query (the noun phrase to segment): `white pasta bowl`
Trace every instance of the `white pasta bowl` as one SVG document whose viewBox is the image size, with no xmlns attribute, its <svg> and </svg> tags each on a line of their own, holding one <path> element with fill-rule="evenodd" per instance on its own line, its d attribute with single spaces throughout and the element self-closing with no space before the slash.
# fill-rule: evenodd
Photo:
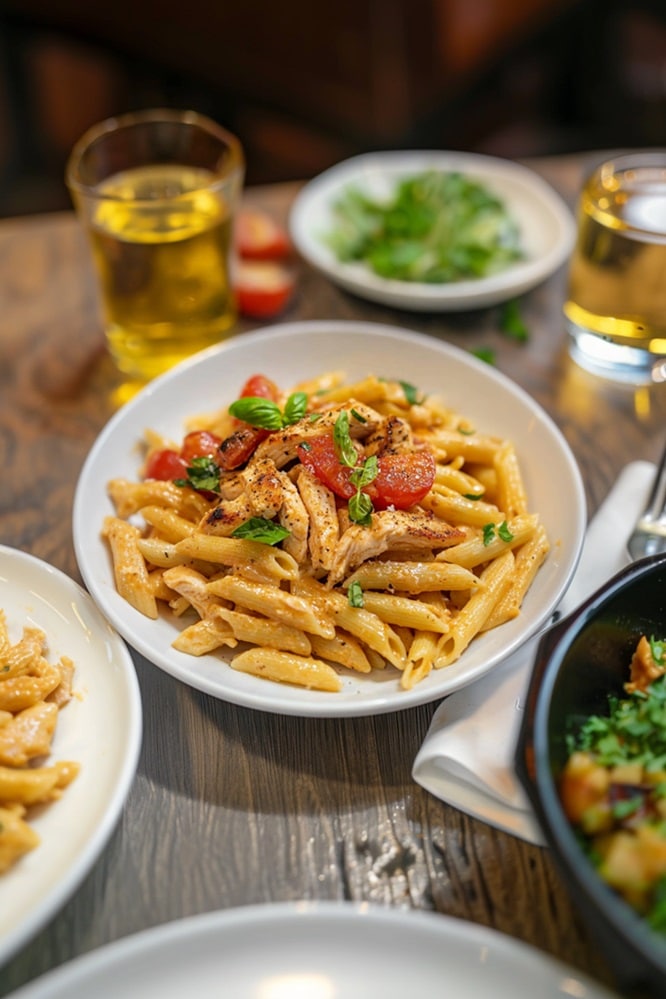
<svg viewBox="0 0 666 999">
<path fill-rule="evenodd" d="M 379 324 L 333 321 L 320 321 L 277 325 L 249 333 L 193 357 L 149 385 L 109 421 L 89 453 L 77 485 L 73 516 L 75 550 L 82 577 L 99 608 L 133 648 L 165 672 L 212 696 L 249 707 L 284 714 L 321 717 L 357 716 L 394 711 L 436 700 L 478 679 L 507 657 L 547 621 L 568 586 L 579 560 L 586 522 L 585 496 L 579 470 L 564 438 L 552 420 L 532 398 L 495 369 L 467 353 L 433 337 Z M 138 479 L 142 461 L 141 442 L 148 427 L 177 442 L 182 438 L 187 420 L 197 414 L 211 412 L 234 401 L 247 377 L 261 371 L 285 389 L 330 370 L 344 371 L 349 382 L 369 375 L 406 380 L 425 392 L 438 394 L 446 405 L 470 419 L 477 429 L 514 442 L 531 510 L 539 514 L 552 546 L 516 618 L 475 638 L 455 663 L 433 672 L 409 690 L 401 688 L 399 671 L 389 668 L 366 674 L 344 672 L 342 691 L 330 693 L 270 681 L 234 670 L 228 664 L 230 650 L 196 657 L 173 649 L 172 643 L 184 625 L 167 612 L 153 621 L 136 611 L 116 591 L 110 552 L 100 533 L 104 516 L 116 513 L 106 490 L 111 478 Z"/>
<path fill-rule="evenodd" d="M 40 843 L 0 876 L 0 967 L 43 928 L 76 890 L 102 852 L 115 827 L 134 778 L 141 745 L 142 721 L 140 692 L 134 666 L 124 641 L 114 632 L 83 588 L 55 567 L 27 553 L 0 544 L 0 608 L 4 611 L 10 644 L 20 641 L 24 626 L 40 628 L 46 639 L 45 659 L 55 664 L 63 655 L 74 661 L 73 696 L 60 712 L 50 752 L 43 765 L 68 760 L 80 764 L 80 773 L 58 800 L 28 812 L 27 821 L 40 838 Z"/>
</svg>

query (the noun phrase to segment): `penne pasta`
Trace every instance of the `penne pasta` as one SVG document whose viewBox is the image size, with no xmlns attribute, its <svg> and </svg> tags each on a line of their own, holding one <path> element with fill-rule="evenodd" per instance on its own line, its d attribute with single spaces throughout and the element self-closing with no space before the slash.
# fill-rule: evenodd
<svg viewBox="0 0 666 999">
<path fill-rule="evenodd" d="M 106 518 L 101 531 L 109 544 L 118 591 L 140 612 L 154 618 L 163 606 L 180 624 L 173 648 L 198 657 L 221 650 L 236 670 L 272 680 L 334 692 L 340 688 L 340 672 L 370 673 L 393 666 L 406 690 L 436 670 L 456 661 L 477 635 L 515 617 L 548 552 L 548 540 L 536 512 L 531 510 L 513 442 L 480 431 L 462 414 L 404 382 L 371 374 L 347 385 L 342 372 L 332 370 L 297 386 L 290 393 L 269 385 L 261 406 L 275 423 L 258 433 L 248 430 L 243 408 L 258 401 L 242 392 L 236 406 L 191 418 L 186 427 L 219 435 L 219 446 L 204 459 L 206 484 L 199 487 L 196 477 L 173 481 L 112 479 L 107 487 L 117 516 Z M 166 445 L 158 431 L 147 434 L 148 453 Z"/>
<path fill-rule="evenodd" d="M 0 874 L 4 873 L 30 851 L 39 846 L 40 839 L 29 823 L 31 807 L 45 805 L 61 796 L 64 790 L 78 775 L 79 764 L 68 761 L 57 761 L 49 765 L 48 760 L 60 710 L 71 700 L 74 663 L 65 656 L 55 663 L 46 658 L 46 636 L 39 628 L 25 625 L 19 641 L 11 642 L 4 612 L 0 609 Z"/>
</svg>

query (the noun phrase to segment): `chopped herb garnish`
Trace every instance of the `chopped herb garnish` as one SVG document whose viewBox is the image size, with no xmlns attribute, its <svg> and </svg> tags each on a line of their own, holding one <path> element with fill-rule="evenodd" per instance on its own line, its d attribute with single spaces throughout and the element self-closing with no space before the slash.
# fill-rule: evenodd
<svg viewBox="0 0 666 999">
<path fill-rule="evenodd" d="M 419 390 L 412 384 L 402 380 L 399 380 L 399 384 L 401 385 L 407 401 L 410 405 L 420 405 L 424 400 L 424 396 L 420 395 Z"/>
<path fill-rule="evenodd" d="M 488 546 L 494 538 L 496 533 L 496 528 L 494 523 L 489 523 L 484 525 L 483 526 L 483 542 L 484 546 Z"/>
<path fill-rule="evenodd" d="M 514 539 L 514 536 L 511 532 L 505 519 L 499 526 L 497 530 L 498 536 L 504 541 L 508 543 Z"/>
<path fill-rule="evenodd" d="M 484 546 L 488 546 L 497 535 L 503 541 L 508 543 L 514 539 L 514 536 L 511 532 L 505 519 L 499 526 L 491 522 L 483 526 L 483 542 Z"/>
<path fill-rule="evenodd" d="M 623 699 L 611 694 L 608 700 L 609 716 L 592 715 L 583 723 L 576 740 L 576 746 L 582 750 L 594 753 L 601 766 L 612 767 L 629 762 L 642 764 L 647 770 L 658 771 L 662 766 L 666 757 L 666 673 L 651 683 L 646 694 L 638 690 Z"/>
<path fill-rule="evenodd" d="M 367 422 L 366 418 L 353 407 L 350 412 L 354 419 L 363 424 Z"/>
<path fill-rule="evenodd" d="M 358 488 L 355 496 L 351 497 L 348 504 L 350 518 L 353 522 L 368 526 L 371 521 L 371 515 L 374 509 L 371 498 L 361 490 L 376 478 L 378 471 L 378 462 L 377 457 L 373 455 L 366 458 L 363 465 L 353 470 L 350 475 L 350 482 Z"/>
<path fill-rule="evenodd" d="M 495 365 L 496 358 L 494 350 L 489 347 L 480 347 L 471 351 L 472 354 L 479 359 L 491 365 Z"/>
<path fill-rule="evenodd" d="M 374 454 L 366 458 L 362 466 L 356 468 L 351 472 L 350 477 L 351 483 L 360 489 L 369 484 L 377 477 L 378 471 L 378 459 Z"/>
<path fill-rule="evenodd" d="M 642 797 L 638 794 L 628 798 L 613 803 L 611 811 L 614 818 L 619 819 L 627 818 L 637 812 L 641 806 L 642 802 Z"/>
<path fill-rule="evenodd" d="M 471 501 L 477 501 L 482 499 L 484 493 L 474 494 L 469 493 L 467 494 L 463 494 L 464 498 L 465 498 Z"/>
<path fill-rule="evenodd" d="M 220 468 L 211 456 L 203 456 L 194 458 L 186 470 L 188 478 L 174 480 L 176 485 L 182 487 L 188 486 L 196 490 L 211 492 L 219 492 L 220 482 Z"/>
<path fill-rule="evenodd" d="M 657 640 L 652 635 L 649 641 L 652 656 L 656 664 L 662 666 L 666 666 L 666 640 Z"/>
<path fill-rule="evenodd" d="M 364 603 L 363 591 L 360 582 L 356 580 L 351 583 L 348 589 L 348 602 L 351 607 L 362 608 Z"/>
<path fill-rule="evenodd" d="M 350 519 L 355 523 L 367 526 L 371 523 L 371 515 L 374 509 L 372 502 L 369 496 L 359 489 L 356 494 L 349 499 L 348 504 L 348 508 Z"/>
<path fill-rule="evenodd" d="M 241 524 L 232 531 L 231 536 L 237 538 L 246 539 L 255 541 L 270 545 L 275 545 L 290 535 L 290 531 L 279 524 L 267 519 L 260 517 L 253 517 Z"/>
<path fill-rule="evenodd" d="M 354 445 L 349 432 L 349 416 L 346 410 L 342 410 L 338 416 L 334 425 L 333 432 L 333 437 L 339 460 L 344 466 L 354 468 L 358 460 L 358 453 Z"/>
<path fill-rule="evenodd" d="M 504 303 L 500 316 L 500 329 L 504 334 L 518 342 L 524 343 L 528 341 L 529 337 L 529 333 L 520 313 L 520 306 L 518 300 L 514 299 Z"/>
</svg>

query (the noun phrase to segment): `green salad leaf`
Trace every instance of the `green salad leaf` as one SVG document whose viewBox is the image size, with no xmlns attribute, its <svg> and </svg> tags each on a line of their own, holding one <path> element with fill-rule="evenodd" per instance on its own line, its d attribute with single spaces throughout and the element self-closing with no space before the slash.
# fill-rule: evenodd
<svg viewBox="0 0 666 999">
<path fill-rule="evenodd" d="M 381 277 L 415 282 L 444 283 L 487 276 L 503 269 L 524 256 L 520 243 L 519 228 L 502 201 L 484 185 L 456 172 L 449 173 L 432 170 L 402 180 L 389 200 L 373 199 L 354 186 L 348 187 L 333 205 L 334 225 L 325 240 L 341 262 L 362 261 Z"/>
</svg>

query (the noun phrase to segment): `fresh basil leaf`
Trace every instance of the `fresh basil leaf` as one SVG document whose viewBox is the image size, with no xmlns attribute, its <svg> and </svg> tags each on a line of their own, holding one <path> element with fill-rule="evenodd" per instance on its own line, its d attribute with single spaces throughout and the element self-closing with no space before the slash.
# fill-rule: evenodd
<svg viewBox="0 0 666 999">
<path fill-rule="evenodd" d="M 367 527 L 371 522 L 371 515 L 374 508 L 371 500 L 369 496 L 359 490 L 348 502 L 348 509 L 350 518 L 353 522 Z"/>
<path fill-rule="evenodd" d="M 349 431 L 349 417 L 347 411 L 343 410 L 338 416 L 334 425 L 333 432 L 333 437 L 339 460 L 345 466 L 354 468 L 358 460 L 358 454 L 351 438 Z"/>
<path fill-rule="evenodd" d="M 282 526 L 270 520 L 260 517 L 253 517 L 241 524 L 232 531 L 231 536 L 237 538 L 252 540 L 270 545 L 275 545 L 289 536 L 291 532 Z"/>
<path fill-rule="evenodd" d="M 186 470 L 188 478 L 175 480 L 175 484 L 182 487 L 187 486 L 197 490 L 212 492 L 218 492 L 220 485 L 220 468 L 212 458 L 207 456 L 193 458 Z"/>
<path fill-rule="evenodd" d="M 243 397 L 233 402 L 229 407 L 229 414 L 253 426 L 269 430 L 280 430 L 283 426 L 282 414 L 277 404 L 270 400 L 259 397 Z"/>
<path fill-rule="evenodd" d="M 303 392 L 297 392 L 290 395 L 285 404 L 283 419 L 283 426 L 291 425 L 297 422 L 304 417 L 307 408 L 308 398 L 307 393 Z"/>
<path fill-rule="evenodd" d="M 358 608 L 362 608 L 364 605 L 363 591 L 360 582 L 357 580 L 351 583 L 348 589 L 348 602 L 351 607 Z"/>
<path fill-rule="evenodd" d="M 353 470 L 350 475 L 350 480 L 353 485 L 360 489 L 369 484 L 377 477 L 378 471 L 378 461 L 377 456 L 373 455 L 366 458 L 362 466 Z"/>
<path fill-rule="evenodd" d="M 420 405 L 424 400 L 424 396 L 420 395 L 419 390 L 413 385 L 405 381 L 399 380 L 399 384 L 401 385 L 407 401 L 410 405 Z"/>
</svg>

